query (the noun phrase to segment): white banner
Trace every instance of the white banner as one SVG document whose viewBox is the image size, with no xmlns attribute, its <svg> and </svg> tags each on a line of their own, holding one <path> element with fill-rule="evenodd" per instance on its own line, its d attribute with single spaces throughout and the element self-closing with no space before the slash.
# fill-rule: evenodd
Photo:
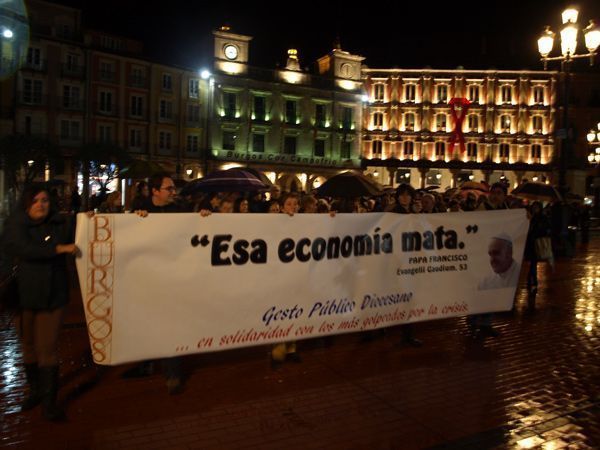
<svg viewBox="0 0 600 450">
<path fill-rule="evenodd" d="M 76 243 L 83 252 L 77 264 L 94 362 L 110 365 L 139 360 L 213 351 L 391 326 L 398 324 L 510 309 L 518 280 L 528 226 L 525 209 L 481 212 L 401 215 L 391 213 L 322 215 L 312 214 L 214 214 L 206 218 L 196 214 L 151 214 L 144 219 L 132 214 L 78 215 Z"/>
</svg>

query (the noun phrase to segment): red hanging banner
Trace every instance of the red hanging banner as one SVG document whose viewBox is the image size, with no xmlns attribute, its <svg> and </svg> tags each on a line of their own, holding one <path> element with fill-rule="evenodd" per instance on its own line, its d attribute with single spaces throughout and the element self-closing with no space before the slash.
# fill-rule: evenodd
<svg viewBox="0 0 600 450">
<path fill-rule="evenodd" d="M 451 109 L 451 114 L 454 121 L 454 129 L 451 134 L 449 152 L 452 156 L 456 142 L 459 141 L 461 152 L 465 152 L 465 146 L 464 135 L 462 131 L 462 125 L 470 105 L 470 101 L 465 98 L 452 98 L 449 102 Z"/>
</svg>

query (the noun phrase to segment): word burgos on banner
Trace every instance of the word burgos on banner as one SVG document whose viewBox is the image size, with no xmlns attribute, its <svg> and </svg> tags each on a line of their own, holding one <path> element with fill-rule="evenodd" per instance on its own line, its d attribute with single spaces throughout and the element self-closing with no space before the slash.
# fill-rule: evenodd
<svg viewBox="0 0 600 450">
<path fill-rule="evenodd" d="M 278 257 L 281 262 L 288 263 L 296 259 L 301 262 L 306 262 L 312 260 L 333 259 L 355 257 L 382 253 L 389 254 L 393 253 L 393 239 L 390 233 L 380 234 L 380 228 L 376 228 L 372 236 L 365 234 L 350 236 L 334 236 L 326 238 L 318 237 L 312 240 L 305 237 L 296 241 L 291 238 L 282 239 L 278 246 Z M 211 249 L 211 266 L 243 265 L 249 261 L 256 264 L 263 264 L 267 262 L 267 243 L 262 239 L 257 239 L 250 241 L 243 239 L 235 240 L 232 244 L 233 234 L 218 234 L 213 236 Z M 457 233 L 453 230 L 446 230 L 441 226 L 434 231 L 415 232 L 403 232 L 401 238 L 403 252 L 410 252 L 414 251 L 464 248 L 464 242 L 458 242 Z M 201 237 L 194 235 L 191 239 L 191 245 L 195 247 L 200 246 L 207 247 L 211 242 L 207 234 Z"/>
</svg>

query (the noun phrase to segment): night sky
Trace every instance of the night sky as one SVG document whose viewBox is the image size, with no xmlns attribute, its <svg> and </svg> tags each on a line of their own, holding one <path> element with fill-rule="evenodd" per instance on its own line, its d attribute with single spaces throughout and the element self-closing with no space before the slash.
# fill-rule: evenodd
<svg viewBox="0 0 600 450">
<path fill-rule="evenodd" d="M 226 1 L 216 2 L 171 0 L 160 3 L 122 0 L 89 1 L 77 0 L 60 0 L 62 4 L 83 8 L 85 26 L 144 40 L 146 54 L 163 62 L 190 67 L 210 67 L 212 59 L 212 31 L 223 24 L 231 25 L 233 32 L 255 36 L 251 44 L 250 65 L 269 68 L 285 64 L 287 48 L 298 48 L 302 67 L 312 66 L 316 59 L 332 49 L 335 38 L 339 35 L 343 50 L 366 57 L 365 64 L 372 68 L 421 68 L 426 67 L 451 69 L 462 66 L 468 69 L 541 69 L 536 40 L 547 23 L 557 33 L 561 24 L 560 13 L 568 3 L 552 0 L 508 0 L 501 2 L 448 1 L 441 5 L 436 1 L 358 2 L 360 6 L 351 6 L 355 1 L 238 2 Z M 580 10 L 579 24 L 585 26 L 590 18 L 600 22 L 600 0 L 585 0 L 578 3 Z"/>
</svg>

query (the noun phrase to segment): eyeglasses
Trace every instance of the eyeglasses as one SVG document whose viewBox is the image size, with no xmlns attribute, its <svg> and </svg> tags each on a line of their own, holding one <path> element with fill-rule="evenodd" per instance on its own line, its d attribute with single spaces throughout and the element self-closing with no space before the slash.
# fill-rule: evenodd
<svg viewBox="0 0 600 450">
<path fill-rule="evenodd" d="M 162 187 L 159 189 L 164 190 L 171 192 L 175 192 L 176 191 L 176 187 L 174 186 L 165 186 L 167 187 Z"/>
</svg>

